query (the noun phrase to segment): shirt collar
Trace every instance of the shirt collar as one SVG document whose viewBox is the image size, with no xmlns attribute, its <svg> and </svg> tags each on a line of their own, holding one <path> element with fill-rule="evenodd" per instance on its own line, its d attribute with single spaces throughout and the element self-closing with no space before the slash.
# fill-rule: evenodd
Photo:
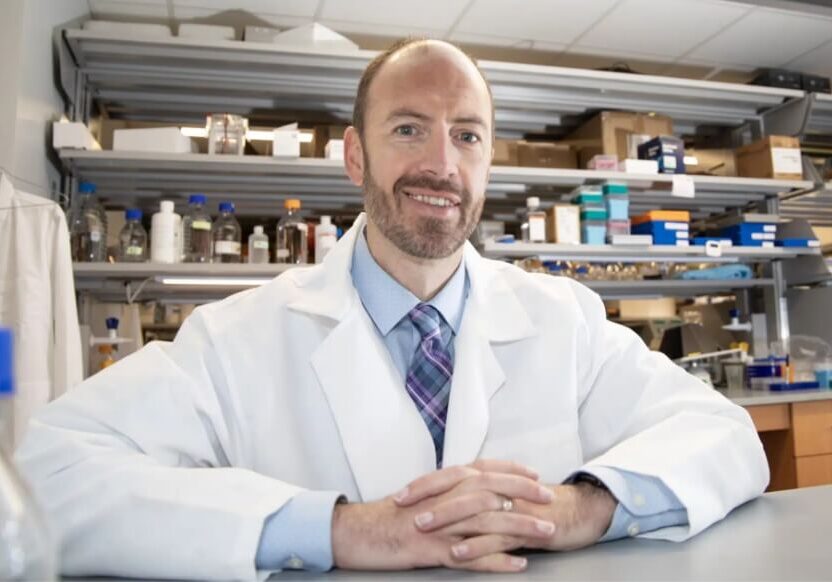
<svg viewBox="0 0 832 582">
<path fill-rule="evenodd" d="M 366 310 L 381 334 L 385 336 L 421 301 L 381 268 L 370 253 L 364 232 L 360 233 L 356 242 L 351 268 L 353 283 Z M 443 287 L 427 304 L 437 309 L 456 335 L 459 329 L 470 284 L 463 259 L 452 276 Z"/>
</svg>

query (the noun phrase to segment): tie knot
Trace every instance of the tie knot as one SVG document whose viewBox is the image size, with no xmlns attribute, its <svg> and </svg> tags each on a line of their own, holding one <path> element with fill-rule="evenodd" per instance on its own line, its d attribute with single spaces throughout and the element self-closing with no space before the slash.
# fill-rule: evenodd
<svg viewBox="0 0 832 582">
<path fill-rule="evenodd" d="M 410 319 L 419 332 L 422 340 L 423 341 L 434 337 L 441 340 L 445 343 L 448 327 L 439 311 L 432 306 L 424 303 L 420 303 L 413 308 L 408 314 Z"/>
</svg>

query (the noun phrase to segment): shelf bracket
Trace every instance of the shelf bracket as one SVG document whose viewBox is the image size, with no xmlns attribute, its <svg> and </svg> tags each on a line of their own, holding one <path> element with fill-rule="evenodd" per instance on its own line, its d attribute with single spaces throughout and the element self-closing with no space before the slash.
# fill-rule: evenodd
<svg viewBox="0 0 832 582">
<path fill-rule="evenodd" d="M 762 130 L 763 136 L 776 135 L 785 135 L 802 138 L 805 134 L 815 103 L 815 94 L 810 93 L 801 98 L 787 101 L 762 113 Z"/>
<path fill-rule="evenodd" d="M 126 298 L 128 305 L 132 305 L 137 299 L 147 284 L 148 283 L 153 280 L 153 277 L 147 277 L 139 283 L 134 292 L 132 289 L 132 283 L 129 281 L 125 283 L 125 288 Z"/>
</svg>

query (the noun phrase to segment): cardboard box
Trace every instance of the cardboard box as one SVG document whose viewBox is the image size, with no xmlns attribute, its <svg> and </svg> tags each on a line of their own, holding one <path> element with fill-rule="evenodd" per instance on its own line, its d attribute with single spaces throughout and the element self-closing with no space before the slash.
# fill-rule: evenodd
<svg viewBox="0 0 832 582">
<path fill-rule="evenodd" d="M 300 132 L 296 123 L 279 127 L 274 130 L 273 134 L 272 157 L 297 158 L 301 156 L 300 139 Z"/>
<path fill-rule="evenodd" d="M 628 136 L 635 134 L 644 134 L 652 136 L 667 135 L 673 135 L 673 128 L 672 119 L 666 116 L 640 113 L 604 111 L 600 113 L 575 130 L 563 141 L 572 145 L 578 150 L 582 167 L 586 167 L 589 160 L 597 154 L 616 155 L 620 161 L 628 158 Z"/>
<path fill-rule="evenodd" d="M 92 150 L 100 150 L 101 147 L 90 131 L 87 126 L 80 122 L 53 122 L 52 129 L 52 141 L 54 149 L 66 148 Z"/>
<path fill-rule="evenodd" d="M 577 244 L 581 244 L 580 219 L 580 207 L 576 205 L 566 204 L 556 204 L 546 211 L 546 241 L 556 243 Z"/>
<path fill-rule="evenodd" d="M 517 148 L 518 156 L 518 165 L 526 167 L 533 167 L 577 169 L 577 157 L 575 152 L 572 147 L 568 145 L 548 142 L 524 142 L 518 144 Z"/>
<path fill-rule="evenodd" d="M 787 136 L 769 136 L 763 139 L 737 149 L 736 154 L 737 171 L 739 176 L 748 177 L 780 179 L 792 179 L 799 180 L 803 178 L 801 151 L 798 138 Z"/>
<path fill-rule="evenodd" d="M 734 151 L 730 149 L 688 149 L 685 153 L 685 165 L 687 174 L 707 175 L 732 177 L 737 176 L 736 159 Z"/>
<path fill-rule="evenodd" d="M 666 319 L 671 319 L 676 317 L 676 299 L 671 297 L 666 298 L 644 299 L 631 299 L 621 300 L 619 304 L 620 314 L 620 319 L 625 320 Z"/>
<path fill-rule="evenodd" d="M 112 149 L 116 151 L 182 153 L 192 153 L 197 150 L 191 138 L 183 135 L 179 127 L 167 127 L 165 128 L 123 129 L 114 129 Z"/>
<path fill-rule="evenodd" d="M 330 140 L 337 139 L 343 139 L 347 126 L 341 125 L 317 125 L 314 127 L 313 152 L 313 157 L 318 158 L 325 158 L 325 149 Z"/>
<path fill-rule="evenodd" d="M 494 154 L 492 160 L 492 165 L 499 166 L 519 166 L 518 155 L 518 148 L 519 140 L 515 140 L 495 139 L 493 144 L 494 150 Z"/>
</svg>

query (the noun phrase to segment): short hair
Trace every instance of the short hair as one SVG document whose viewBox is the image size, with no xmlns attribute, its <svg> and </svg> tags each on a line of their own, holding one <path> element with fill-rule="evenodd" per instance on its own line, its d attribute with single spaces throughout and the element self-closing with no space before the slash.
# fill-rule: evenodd
<svg viewBox="0 0 832 582">
<path fill-rule="evenodd" d="M 391 57 L 408 47 L 420 44 L 427 43 L 430 39 L 423 37 L 409 37 L 399 40 L 374 58 L 365 69 L 360 80 L 354 105 L 352 124 L 363 139 L 363 132 L 370 86 L 381 68 Z M 494 131 L 494 122 L 495 114 L 494 109 L 493 96 L 490 85 L 475 59 L 456 45 L 447 43 L 456 48 L 469 59 L 479 73 L 486 85 L 492 110 L 491 118 L 492 122 L 492 134 Z"/>
</svg>

